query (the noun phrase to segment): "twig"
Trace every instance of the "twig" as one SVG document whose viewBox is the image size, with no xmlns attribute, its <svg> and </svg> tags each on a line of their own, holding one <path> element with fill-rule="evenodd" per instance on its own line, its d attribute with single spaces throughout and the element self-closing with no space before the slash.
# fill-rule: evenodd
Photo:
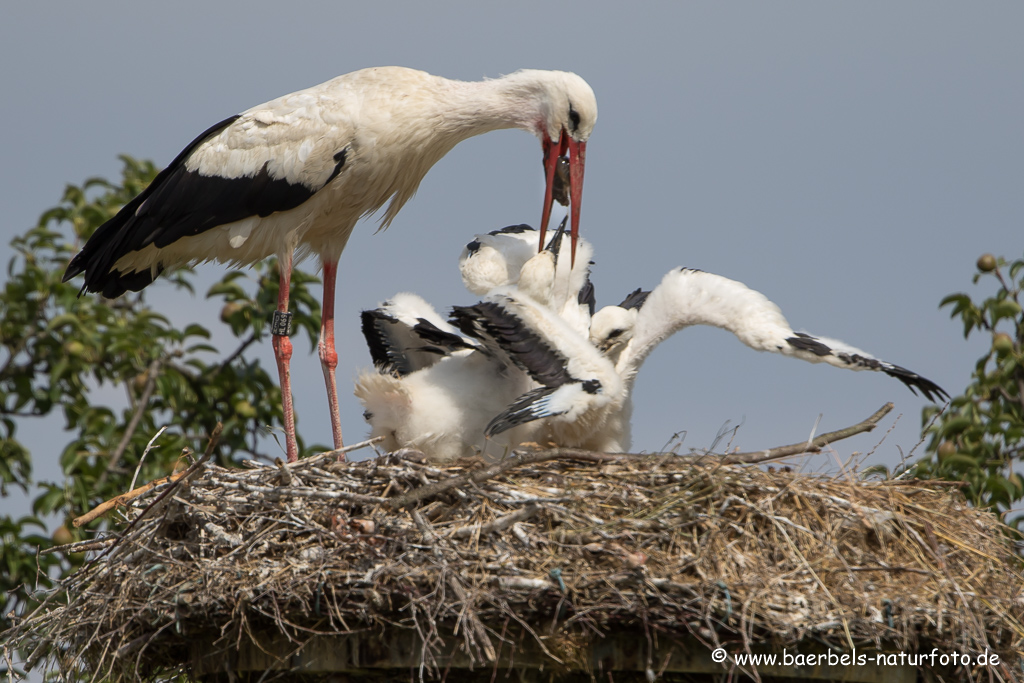
<svg viewBox="0 0 1024 683">
<path fill-rule="evenodd" d="M 754 464 L 791 455 L 817 451 L 830 443 L 872 430 L 877 426 L 878 421 L 893 409 L 893 402 L 884 405 L 872 415 L 860 423 L 844 429 L 823 434 L 811 440 L 761 451 L 731 454 L 723 456 L 708 455 L 700 456 L 700 460 L 713 459 L 720 464 Z"/>
<path fill-rule="evenodd" d="M 384 436 L 379 436 L 358 443 L 353 445 L 327 451 L 323 452 L 302 460 L 301 462 L 307 464 L 311 461 L 316 460 L 325 459 L 332 456 L 336 458 L 339 455 L 348 453 L 357 450 L 369 447 L 384 440 Z M 292 467 L 298 463 L 291 463 Z"/>
<path fill-rule="evenodd" d="M 167 428 L 167 425 L 163 425 L 158 431 L 147 444 L 147 445 L 139 459 L 139 462 L 128 490 L 134 490 L 136 482 L 144 460 L 152 448 L 155 441 Z"/>
<path fill-rule="evenodd" d="M 103 539 L 90 539 L 73 543 L 48 548 L 40 550 L 40 555 L 45 555 L 59 552 L 62 553 L 77 553 L 100 549 L 105 547 L 115 541 L 116 537 L 111 536 Z"/>
<path fill-rule="evenodd" d="M 185 470 L 178 473 L 159 478 L 137 488 L 101 503 L 83 515 L 74 519 L 73 524 L 76 528 L 89 523 L 110 511 L 120 506 L 125 506 L 130 501 L 158 486 L 176 481 L 185 474 Z"/>
<path fill-rule="evenodd" d="M 156 377 L 162 362 L 160 358 L 150 362 L 146 375 L 147 379 L 137 405 L 117 447 L 109 454 L 107 465 L 96 484 L 96 488 L 101 488 L 106 481 L 110 473 L 120 460 L 137 427 L 155 389 Z"/>
</svg>

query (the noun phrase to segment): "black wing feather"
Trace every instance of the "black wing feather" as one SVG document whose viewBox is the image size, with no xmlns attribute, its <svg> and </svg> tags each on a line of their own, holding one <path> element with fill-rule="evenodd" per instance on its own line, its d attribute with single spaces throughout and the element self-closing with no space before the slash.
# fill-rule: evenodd
<svg viewBox="0 0 1024 683">
<path fill-rule="evenodd" d="M 450 322 L 467 335 L 479 339 L 487 346 L 495 346 L 516 365 L 525 371 L 538 383 L 548 387 L 556 387 L 576 381 L 566 370 L 567 360 L 520 320 L 495 302 L 482 302 L 475 305 L 466 307 L 459 306 L 453 307 Z"/>
<path fill-rule="evenodd" d="M 539 387 L 520 396 L 505 410 L 490 421 L 485 430 L 485 436 L 491 437 L 514 427 L 557 414 L 550 411 L 550 408 L 546 399 L 560 387 Z"/>
<path fill-rule="evenodd" d="M 100 292 L 110 299 L 129 291 L 138 291 L 152 282 L 154 276 L 149 272 L 122 273 L 113 269 L 114 264 L 126 254 L 140 250 L 151 244 L 163 248 L 184 237 L 193 236 L 215 227 L 254 216 L 264 217 L 299 206 L 321 189 L 272 178 L 265 164 L 251 175 L 231 178 L 188 171 L 185 165 L 188 158 L 200 145 L 238 120 L 237 115 L 219 122 L 194 139 L 139 195 L 129 202 L 111 219 L 99 227 L 69 264 L 64 277 L 64 282 L 85 271 L 83 291 Z M 331 179 L 339 173 L 345 161 L 345 149 L 335 155 L 336 166 Z M 156 273 L 163 271 L 162 263 Z"/>
<path fill-rule="evenodd" d="M 638 288 L 627 295 L 623 301 L 618 306 L 625 309 L 641 309 L 651 292 L 642 290 L 641 288 Z"/>
<path fill-rule="evenodd" d="M 516 225 L 512 225 L 489 232 L 488 234 L 494 236 L 502 234 L 518 234 L 530 231 L 535 231 L 534 228 L 527 224 L 518 224 Z"/>
<path fill-rule="evenodd" d="M 860 355 L 836 351 L 820 340 L 806 333 L 796 332 L 793 337 L 789 337 L 786 341 L 795 348 L 807 351 L 818 356 L 832 355 L 850 365 L 866 368 L 882 372 L 901 381 L 916 395 L 918 389 L 929 401 L 938 402 L 949 399 L 948 393 L 933 382 L 905 368 L 881 360 Z"/>
<path fill-rule="evenodd" d="M 596 306 L 596 299 L 594 286 L 588 275 L 586 280 L 577 297 L 578 303 L 582 305 L 584 304 L 588 306 L 589 314 L 593 317 Z"/>
</svg>

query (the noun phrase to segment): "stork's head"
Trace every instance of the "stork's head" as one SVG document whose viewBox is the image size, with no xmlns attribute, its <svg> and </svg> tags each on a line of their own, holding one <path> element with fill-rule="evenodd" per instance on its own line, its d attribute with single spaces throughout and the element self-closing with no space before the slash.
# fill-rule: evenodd
<svg viewBox="0 0 1024 683">
<path fill-rule="evenodd" d="M 544 248 L 547 225 L 555 195 L 556 170 L 560 158 L 567 154 L 569 162 L 570 233 L 572 240 L 572 261 L 574 265 L 579 226 L 580 206 L 584 175 L 586 145 L 597 119 L 597 103 L 592 89 L 581 77 L 571 72 L 525 70 L 514 74 L 531 81 L 535 89 L 537 119 L 532 122 L 534 131 L 542 141 L 546 185 L 540 232 L 539 249 Z"/>
<path fill-rule="evenodd" d="M 634 335 L 638 311 L 634 308 L 624 308 L 620 306 L 605 306 L 594 314 L 591 321 L 590 338 L 591 343 L 611 360 L 616 363 L 622 351 Z"/>
</svg>

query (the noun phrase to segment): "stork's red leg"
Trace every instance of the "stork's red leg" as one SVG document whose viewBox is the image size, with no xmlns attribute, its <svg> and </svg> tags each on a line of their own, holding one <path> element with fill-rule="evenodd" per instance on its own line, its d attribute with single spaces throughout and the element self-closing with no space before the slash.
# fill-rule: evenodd
<svg viewBox="0 0 1024 683">
<path fill-rule="evenodd" d="M 277 311 L 272 325 L 273 345 L 279 372 L 283 408 L 287 458 L 290 463 L 298 460 L 298 453 L 289 366 L 293 351 L 292 345 L 288 336 L 290 331 L 289 298 L 290 278 L 292 267 L 292 254 L 279 258 L 279 290 Z"/>
<path fill-rule="evenodd" d="M 322 261 L 323 278 L 322 319 L 318 349 L 326 384 L 335 450 L 343 447 L 342 433 L 338 403 L 335 371 L 338 363 L 335 341 L 334 328 L 335 285 L 337 272 L 338 260 L 331 262 L 326 259 Z M 345 454 L 338 454 L 338 461 L 345 461 Z"/>
</svg>

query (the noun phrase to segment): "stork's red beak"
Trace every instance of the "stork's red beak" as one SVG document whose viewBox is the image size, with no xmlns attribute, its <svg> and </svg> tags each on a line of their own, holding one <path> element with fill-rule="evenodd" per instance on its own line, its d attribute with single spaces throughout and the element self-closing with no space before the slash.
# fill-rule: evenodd
<svg viewBox="0 0 1024 683">
<path fill-rule="evenodd" d="M 546 185 L 540 230 L 540 250 L 544 249 L 547 225 L 550 218 L 553 196 L 555 173 L 559 158 L 568 152 L 570 165 L 569 176 L 571 255 L 571 265 L 574 265 L 579 226 L 580 206 L 584 174 L 586 143 L 575 141 L 563 130 L 557 144 L 545 137 L 542 142 Z"/>
</svg>

